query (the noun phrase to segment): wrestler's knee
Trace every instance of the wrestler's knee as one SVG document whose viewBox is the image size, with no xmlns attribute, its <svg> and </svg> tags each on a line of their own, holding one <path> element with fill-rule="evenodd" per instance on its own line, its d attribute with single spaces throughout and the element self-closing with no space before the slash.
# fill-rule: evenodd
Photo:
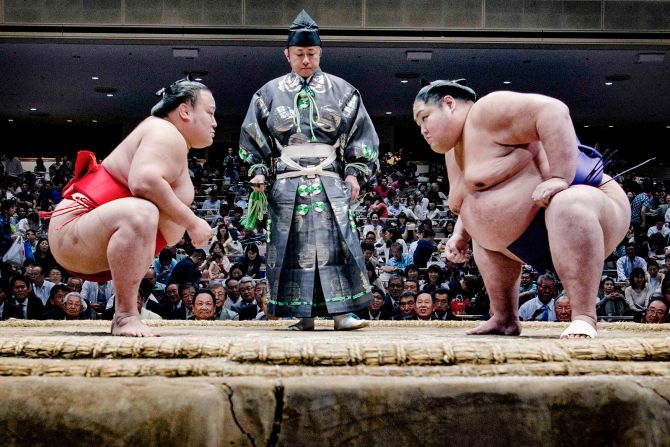
<svg viewBox="0 0 670 447">
<path fill-rule="evenodd" d="M 122 225 L 135 234 L 140 235 L 148 234 L 147 235 L 155 236 L 158 224 L 160 214 L 158 208 L 151 202 L 144 200 L 135 200 L 132 207 L 122 221 Z"/>
</svg>

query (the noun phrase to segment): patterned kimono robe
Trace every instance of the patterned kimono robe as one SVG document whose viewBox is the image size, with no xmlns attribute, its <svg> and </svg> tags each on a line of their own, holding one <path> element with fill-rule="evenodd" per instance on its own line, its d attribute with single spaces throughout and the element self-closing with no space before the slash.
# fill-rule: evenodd
<svg viewBox="0 0 670 447">
<path fill-rule="evenodd" d="M 264 174 L 271 183 L 266 190 L 269 210 L 268 228 L 267 275 L 270 287 L 269 312 L 276 316 L 312 317 L 354 312 L 367 306 L 372 298 L 353 213 L 349 208 L 350 186 L 343 179 L 348 175 L 355 175 L 363 188 L 377 165 L 378 138 L 358 91 L 343 79 L 318 71 L 306 81 L 294 72 L 270 81 L 255 93 L 241 130 L 240 157 L 251 166 L 250 175 Z M 295 171 L 280 160 L 282 149 L 290 145 L 320 143 L 335 146 L 338 159 L 323 169 L 340 174 L 336 177 L 322 175 L 275 179 L 278 174 Z M 295 161 L 301 166 L 317 166 L 324 158 L 307 157 Z"/>
</svg>

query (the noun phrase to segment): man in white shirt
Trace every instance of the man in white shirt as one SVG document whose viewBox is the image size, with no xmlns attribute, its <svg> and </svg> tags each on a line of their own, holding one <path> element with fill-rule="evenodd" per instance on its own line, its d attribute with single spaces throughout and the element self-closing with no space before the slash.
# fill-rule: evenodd
<svg viewBox="0 0 670 447">
<path fill-rule="evenodd" d="M 44 274 L 42 267 L 38 266 L 31 266 L 26 269 L 27 276 L 31 279 L 33 292 L 45 305 L 48 300 L 51 289 L 55 284 L 50 281 L 46 280 Z"/>
<path fill-rule="evenodd" d="M 112 306 L 107 306 L 114 294 L 113 280 L 110 280 L 106 282 L 99 283 L 91 281 L 84 281 L 81 294 L 83 298 L 87 300 L 91 304 L 91 308 L 100 313 L 104 311 L 106 308 Z"/>
<path fill-rule="evenodd" d="M 537 281 L 538 289 L 538 296 L 528 301 L 521 306 L 519 310 L 519 318 L 523 321 L 556 321 L 555 303 L 554 300 L 557 296 L 556 283 L 556 279 L 553 275 L 545 274 L 539 277 Z"/>
</svg>

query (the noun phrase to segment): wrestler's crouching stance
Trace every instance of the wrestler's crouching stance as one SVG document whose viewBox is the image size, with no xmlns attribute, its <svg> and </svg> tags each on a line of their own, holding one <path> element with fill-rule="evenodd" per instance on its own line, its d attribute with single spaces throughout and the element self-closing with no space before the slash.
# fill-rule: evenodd
<svg viewBox="0 0 670 447">
<path fill-rule="evenodd" d="M 596 334 L 596 296 L 605 258 L 625 236 L 630 220 L 630 206 L 623 190 L 603 174 L 602 157 L 593 149 L 579 145 L 567 107 L 559 101 L 545 96 L 510 92 L 494 92 L 476 101 L 475 92 L 458 81 L 435 81 L 421 90 L 414 102 L 414 118 L 426 140 L 434 151 L 445 154 L 450 185 L 449 206 L 459 217 L 452 237 L 447 244 L 447 257 L 454 262 L 464 262 L 468 255 L 468 243 L 472 238 L 474 255 L 491 301 L 492 318 L 469 333 L 515 335 L 521 332 L 518 313 L 518 299 L 521 267 L 525 262 L 539 271 L 553 270 L 558 274 L 571 301 L 573 321 L 560 337 L 565 338 L 593 338 Z"/>
<path fill-rule="evenodd" d="M 75 166 L 75 177 L 63 190 L 63 199 L 51 215 L 49 238 L 53 254 L 62 266 L 77 277 L 98 281 L 113 279 L 115 288 L 115 313 L 112 324 L 112 334 L 127 336 L 155 336 L 160 335 L 142 323 L 137 308 L 137 295 L 140 282 L 156 253 L 167 245 L 175 245 L 187 230 L 195 246 L 206 245 L 212 232 L 206 221 L 195 216 L 189 207 L 195 196 L 187 165 L 187 156 L 189 148 L 203 148 L 212 144 L 216 122 L 214 116 L 215 102 L 210 91 L 202 84 L 188 80 L 180 80 L 160 92 L 162 99 L 152 110 L 152 116 L 146 119 L 135 129 L 98 166 L 93 153 L 80 151 Z"/>
</svg>

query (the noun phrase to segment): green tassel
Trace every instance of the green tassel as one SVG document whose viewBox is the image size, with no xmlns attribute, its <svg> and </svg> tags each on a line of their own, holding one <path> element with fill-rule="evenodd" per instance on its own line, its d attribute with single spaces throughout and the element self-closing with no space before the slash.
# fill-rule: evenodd
<svg viewBox="0 0 670 447">
<path fill-rule="evenodd" d="M 266 213 L 268 208 L 267 198 L 264 192 L 254 191 L 250 193 L 246 217 L 242 219 L 241 223 L 247 230 L 255 230 L 258 224 Z"/>
</svg>

